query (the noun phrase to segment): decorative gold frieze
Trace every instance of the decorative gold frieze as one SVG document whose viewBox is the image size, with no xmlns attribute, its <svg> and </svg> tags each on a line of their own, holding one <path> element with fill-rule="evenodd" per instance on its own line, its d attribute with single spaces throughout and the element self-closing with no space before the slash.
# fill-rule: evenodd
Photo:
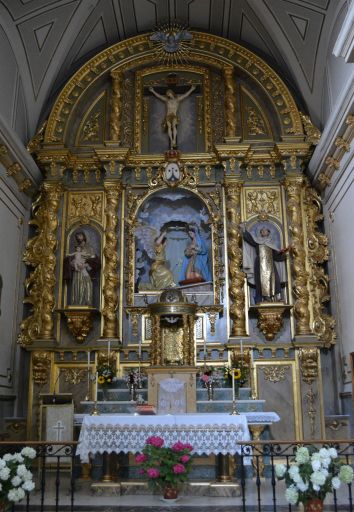
<svg viewBox="0 0 354 512">
<path fill-rule="evenodd" d="M 265 366 L 260 366 L 259 369 L 263 371 L 264 375 L 264 379 L 269 381 L 273 383 L 277 383 L 285 380 L 287 371 L 291 368 L 289 365 L 278 365 L 270 366 L 272 365 L 269 365 Z"/>
<path fill-rule="evenodd" d="M 329 256 L 327 236 L 318 229 L 318 223 L 323 219 L 321 201 L 320 197 L 316 191 L 308 185 L 305 191 L 306 221 L 307 227 L 307 244 L 310 273 L 311 300 L 313 305 L 313 331 L 317 336 L 319 340 L 323 342 L 324 346 L 329 347 L 335 343 L 336 336 L 335 331 L 335 319 L 326 311 L 326 303 L 330 300 L 329 287 L 329 278 L 325 271 L 323 264 L 327 261 Z"/>
<path fill-rule="evenodd" d="M 77 385 L 82 382 L 87 381 L 87 376 L 88 372 L 86 367 L 85 369 L 79 368 L 61 368 L 61 373 L 67 383 L 73 385 Z"/>
<path fill-rule="evenodd" d="M 79 221 L 82 224 L 87 224 L 90 220 L 94 220 L 103 225 L 103 198 L 104 196 L 102 192 L 96 191 L 98 192 L 69 192 L 68 197 L 68 210 L 66 226 L 70 227 L 73 224 Z"/>
<path fill-rule="evenodd" d="M 103 338 L 116 338 L 118 334 L 118 321 L 117 317 L 118 297 L 118 286 L 119 282 L 118 271 L 118 255 L 117 246 L 118 242 L 117 227 L 118 219 L 117 215 L 120 195 L 122 190 L 122 184 L 115 182 L 105 182 L 104 184 L 106 199 L 106 206 L 105 211 L 106 221 L 104 251 L 104 264 L 103 275 L 104 279 L 103 290 L 103 306 L 102 310 L 103 322 Z"/>
<path fill-rule="evenodd" d="M 80 140 L 83 142 L 99 142 L 99 135 L 102 123 L 103 112 L 100 110 L 91 113 L 84 123 L 81 132 Z"/>
<path fill-rule="evenodd" d="M 48 383 L 50 374 L 51 364 L 51 356 L 50 352 L 40 351 L 36 351 L 32 353 L 32 374 L 33 382 L 39 386 L 43 386 Z"/>
<path fill-rule="evenodd" d="M 55 273 L 56 263 L 55 253 L 57 246 L 58 211 L 62 194 L 62 185 L 55 183 L 44 183 L 39 196 L 32 206 L 33 219 L 29 222 L 36 227 L 36 235 L 28 241 L 24 255 L 24 262 L 33 269 L 25 281 L 27 295 L 24 302 L 32 305 L 31 314 L 20 324 L 21 331 L 17 341 L 23 346 L 30 345 L 35 339 L 48 340 L 53 340 L 53 313 L 55 302 L 54 293 L 56 281 Z"/>
<path fill-rule="evenodd" d="M 264 214 L 271 215 L 275 217 L 280 218 L 280 193 L 279 189 L 252 188 L 252 189 L 246 191 L 246 204 L 247 218 L 255 215 Z"/>
<path fill-rule="evenodd" d="M 242 247 L 241 249 L 242 237 L 239 227 L 241 220 L 241 197 L 242 183 L 234 181 L 225 181 L 226 201 L 227 227 L 228 262 L 229 278 L 229 294 L 231 303 L 229 309 L 232 322 L 231 331 L 232 336 L 241 336 L 246 335 L 245 316 L 245 295 L 244 291 L 245 273 L 241 270 L 242 266 Z"/>
<path fill-rule="evenodd" d="M 78 344 L 84 343 L 92 327 L 93 323 L 93 313 L 95 310 L 91 308 L 73 308 L 69 309 L 63 310 L 64 314 L 67 319 L 67 324 L 69 329 L 71 333 L 74 337 Z"/>
<path fill-rule="evenodd" d="M 260 115 L 257 115 L 256 109 L 252 107 L 248 107 L 247 110 L 247 123 L 248 131 L 249 135 L 262 135 L 266 134 L 266 130 L 264 122 Z"/>
<path fill-rule="evenodd" d="M 309 274 L 306 268 L 306 252 L 304 248 L 304 236 L 302 212 L 302 196 L 304 184 L 304 180 L 302 176 L 296 176 L 292 177 L 288 176 L 284 183 L 287 194 L 287 204 L 289 224 L 289 228 L 291 235 L 291 261 L 293 277 L 293 282 L 292 287 L 294 299 L 294 313 L 296 320 L 296 334 L 302 335 L 311 333 L 310 324 L 309 297 L 308 282 Z"/>
<path fill-rule="evenodd" d="M 299 356 L 300 368 L 301 369 L 303 381 L 310 385 L 318 378 L 318 349 L 315 347 L 301 347 L 298 352 Z"/>
</svg>

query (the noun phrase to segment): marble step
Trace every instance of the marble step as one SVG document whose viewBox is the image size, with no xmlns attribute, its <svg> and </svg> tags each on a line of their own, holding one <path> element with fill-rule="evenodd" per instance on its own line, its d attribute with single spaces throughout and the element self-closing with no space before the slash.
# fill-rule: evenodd
<svg viewBox="0 0 354 512">
<path fill-rule="evenodd" d="M 196 405 L 197 407 L 197 412 L 203 413 L 224 412 L 230 412 L 232 409 L 232 400 L 206 400 L 204 401 L 197 401 Z M 264 411 L 265 400 L 240 400 L 236 399 L 236 405 L 238 412 L 242 413 L 249 412 L 260 412 Z"/>
<path fill-rule="evenodd" d="M 104 389 L 100 388 L 99 387 L 97 395 L 99 400 L 114 401 L 130 401 L 130 393 L 129 389 L 116 389 L 108 388 Z M 148 389 L 139 389 L 136 391 L 136 395 L 141 395 L 144 400 L 147 401 L 147 395 Z"/>
</svg>

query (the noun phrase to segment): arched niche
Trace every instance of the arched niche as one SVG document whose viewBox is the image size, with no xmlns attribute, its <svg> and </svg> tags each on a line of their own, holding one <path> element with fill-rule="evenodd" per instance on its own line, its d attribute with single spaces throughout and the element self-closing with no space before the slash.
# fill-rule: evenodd
<svg viewBox="0 0 354 512">
<path fill-rule="evenodd" d="M 150 41 L 150 33 L 118 43 L 100 53 L 85 64 L 66 85 L 56 101 L 48 120 L 45 135 L 45 143 L 53 143 L 71 146 L 82 140 L 82 133 L 88 134 L 100 116 L 102 125 L 98 130 L 98 134 L 91 136 L 93 145 L 112 139 L 111 117 L 112 113 L 112 101 L 121 108 L 129 103 L 136 104 L 137 97 L 141 91 L 135 87 L 136 72 L 159 65 Z M 225 68 L 232 68 L 238 89 L 236 93 L 236 113 L 239 123 L 245 122 L 254 126 L 254 119 L 258 118 L 259 131 L 250 137 L 238 125 L 238 134 L 240 138 L 248 137 L 252 140 L 264 140 L 265 134 L 269 139 L 274 134 L 261 133 L 263 124 L 276 124 L 274 138 L 280 140 L 305 140 L 300 115 L 295 101 L 287 87 L 277 74 L 257 55 L 237 44 L 222 38 L 198 32 L 193 32 L 193 43 L 190 54 L 190 66 L 201 66 L 206 68 L 212 77 L 211 96 L 219 111 L 224 108 L 223 101 L 223 75 Z M 213 132 L 213 143 L 219 143 L 222 135 L 222 130 L 216 133 L 215 128 L 220 120 L 211 112 L 212 124 L 209 128 Z M 240 114 L 244 103 L 250 100 L 253 105 L 245 105 L 248 113 L 253 109 L 251 122 L 247 117 L 244 122 Z M 121 131 L 129 130 L 128 118 L 120 119 Z M 97 104 L 101 104 L 101 112 L 98 117 Z M 112 79 L 114 75 L 115 85 L 112 91 Z M 121 144 L 122 134 L 120 132 L 118 143 Z M 129 134 L 130 143 L 133 148 L 133 142 Z"/>
</svg>

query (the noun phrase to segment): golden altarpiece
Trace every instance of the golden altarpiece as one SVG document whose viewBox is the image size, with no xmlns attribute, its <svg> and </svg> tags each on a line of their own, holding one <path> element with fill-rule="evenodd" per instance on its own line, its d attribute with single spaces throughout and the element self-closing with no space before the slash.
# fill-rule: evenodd
<svg viewBox="0 0 354 512">
<path fill-rule="evenodd" d="M 320 351 L 335 344 L 334 321 L 327 312 L 328 280 L 324 266 L 328 258 L 327 238 L 321 231 L 321 201 L 304 174 L 304 168 L 320 135 L 307 116 L 298 109 L 295 99 L 279 76 L 261 58 L 233 42 L 200 32 L 192 32 L 181 49 L 176 37 L 174 49 L 156 45 L 150 34 L 138 36 L 108 48 L 87 62 L 67 83 L 56 100 L 45 126 L 31 144 L 31 150 L 45 177 L 40 192 L 33 204 L 32 231 L 24 256 L 29 271 L 26 283 L 28 312 L 21 325 L 19 344 L 31 353 L 28 426 L 29 439 L 37 436 L 38 393 L 72 393 L 76 412 L 82 412 L 82 402 L 95 392 L 95 384 L 87 379 L 108 356 L 119 375 L 140 363 L 150 376 L 182 373 L 193 380 L 201 364 L 224 366 L 240 348 L 250 357 L 252 396 L 267 400 L 267 409 L 276 411 L 283 420 L 272 428 L 273 438 L 307 439 L 324 437 L 323 393 L 321 379 Z"/>
</svg>

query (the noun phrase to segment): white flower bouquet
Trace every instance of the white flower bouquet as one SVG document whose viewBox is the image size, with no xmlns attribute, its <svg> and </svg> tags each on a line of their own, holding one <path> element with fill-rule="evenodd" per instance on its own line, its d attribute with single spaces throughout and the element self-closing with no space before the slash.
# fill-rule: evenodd
<svg viewBox="0 0 354 512">
<path fill-rule="evenodd" d="M 35 486 L 32 473 L 29 469 L 31 462 L 36 456 L 36 451 L 30 447 L 24 447 L 21 452 L 12 454 L 8 453 L 3 456 L 0 460 L 0 503 L 19 502 L 25 497 L 26 493 L 32 491 Z"/>
<path fill-rule="evenodd" d="M 335 448 L 328 448 L 324 447 L 318 450 L 315 446 L 299 447 L 295 454 L 295 458 L 289 466 L 282 464 L 275 465 L 275 472 L 278 479 L 285 479 L 287 489 L 285 495 L 287 502 L 296 506 L 299 502 L 306 504 L 311 500 L 319 500 L 323 501 L 328 493 L 332 492 L 340 487 L 341 483 L 350 484 L 353 480 L 353 470 L 351 466 L 345 464 L 341 461 Z"/>
</svg>

